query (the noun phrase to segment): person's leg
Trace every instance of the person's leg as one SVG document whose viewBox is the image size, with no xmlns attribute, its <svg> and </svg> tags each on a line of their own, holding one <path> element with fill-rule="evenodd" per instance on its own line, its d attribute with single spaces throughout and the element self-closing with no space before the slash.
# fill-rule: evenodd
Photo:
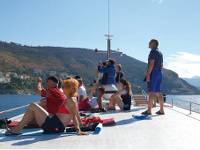
<svg viewBox="0 0 200 150">
<path fill-rule="evenodd" d="M 39 105 L 46 110 L 47 110 L 46 105 L 47 103 L 46 98 L 43 98 L 43 100 L 42 98 L 38 104 Z M 37 126 L 37 123 L 34 117 L 33 120 L 30 121 L 28 125 L 29 126 Z"/>
<path fill-rule="evenodd" d="M 102 103 L 102 99 L 103 98 L 99 97 L 97 98 L 97 102 L 99 109 L 103 109 Z"/>
<path fill-rule="evenodd" d="M 152 87 L 153 85 L 152 78 L 150 82 L 147 82 L 148 95 L 147 104 L 147 110 L 143 112 L 142 113 L 142 114 L 147 115 L 151 115 L 151 110 L 153 103 L 152 105 L 153 101 L 153 92 L 152 94 L 153 89 L 152 91 L 153 88 Z"/>
<path fill-rule="evenodd" d="M 153 106 L 151 107 L 156 107 L 156 105 L 158 101 L 157 97 L 154 97 L 153 102 Z"/>
<path fill-rule="evenodd" d="M 148 105 L 147 111 L 150 113 L 151 113 L 152 103 L 153 99 L 152 98 L 152 94 L 153 93 L 149 92 L 149 96 Z"/>
<path fill-rule="evenodd" d="M 17 126 L 10 129 L 11 132 L 14 133 L 19 133 L 24 127 L 25 126 L 31 121 L 34 119 L 36 120 L 37 124 L 41 127 L 42 125 L 45 121 L 48 115 L 49 115 L 47 111 L 42 108 L 42 107 L 37 104 L 33 103 L 31 103 L 28 107 L 28 108 L 24 115 L 22 119 Z"/>
<path fill-rule="evenodd" d="M 148 111 L 151 112 L 152 106 L 154 101 L 155 103 L 156 106 L 156 100 L 157 102 L 158 98 L 156 94 L 157 94 L 157 91 L 160 91 L 160 86 L 162 78 L 162 76 L 161 72 L 155 71 L 153 73 L 152 71 L 151 78 L 149 84 L 149 91 L 151 91 L 149 95 Z"/>
<path fill-rule="evenodd" d="M 119 106 L 120 110 L 124 110 L 124 104 L 123 104 L 121 96 L 116 96 L 115 100 L 117 105 Z"/>
<path fill-rule="evenodd" d="M 115 109 L 116 102 L 115 97 L 117 96 L 113 95 L 112 95 L 109 100 L 109 109 Z"/>
<path fill-rule="evenodd" d="M 164 104 L 163 95 L 162 97 L 161 93 L 156 93 L 156 96 L 160 104 L 160 112 L 163 113 L 164 113 Z"/>
<path fill-rule="evenodd" d="M 149 97 L 148 104 L 148 108 L 147 110 L 150 114 L 151 112 L 151 111 L 154 99 L 154 93 L 153 92 L 149 92 Z"/>
<path fill-rule="evenodd" d="M 148 95 L 149 95 L 148 98 L 149 96 L 148 101 L 148 107 L 146 111 L 142 112 L 143 115 L 151 115 L 151 114 L 152 105 L 154 97 L 154 93 L 153 92 L 149 92 Z"/>
</svg>

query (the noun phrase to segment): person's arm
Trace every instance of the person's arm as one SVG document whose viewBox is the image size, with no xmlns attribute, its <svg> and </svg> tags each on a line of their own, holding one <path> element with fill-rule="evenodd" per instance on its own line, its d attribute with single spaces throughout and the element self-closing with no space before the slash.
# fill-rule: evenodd
<svg viewBox="0 0 200 150">
<path fill-rule="evenodd" d="M 44 98 L 40 100 L 39 105 L 42 107 L 46 110 L 46 107 L 47 103 L 46 98 Z"/>
<path fill-rule="evenodd" d="M 67 107 L 72 115 L 73 122 L 77 131 L 78 135 L 85 135 L 89 134 L 86 132 L 82 132 L 80 128 L 80 117 L 78 111 L 76 98 L 71 98 L 70 100 L 69 98 L 67 105 L 68 103 Z"/>
<path fill-rule="evenodd" d="M 41 94 L 42 97 L 46 97 L 43 95 L 46 95 L 46 90 L 43 88 L 42 83 L 42 79 L 39 77 L 37 81 L 37 91 L 40 95 Z"/>
<path fill-rule="evenodd" d="M 82 95 L 80 95 L 79 97 L 79 101 L 80 103 L 83 99 L 84 101 L 84 96 Z"/>
<path fill-rule="evenodd" d="M 37 87 L 38 91 L 41 91 L 43 89 L 42 84 L 42 79 L 39 77 L 37 81 Z"/>
<path fill-rule="evenodd" d="M 108 73 L 109 72 L 109 68 L 108 67 L 104 67 L 100 66 L 99 65 L 98 70 L 100 73 Z"/>
<path fill-rule="evenodd" d="M 79 112 L 79 110 L 77 109 L 76 114 L 79 124 L 80 127 L 82 125 L 81 118 Z M 77 106 L 75 107 L 77 108 Z"/>
<path fill-rule="evenodd" d="M 146 81 L 149 82 L 150 80 L 150 76 L 153 70 L 157 56 L 157 51 L 151 51 L 149 55 L 149 58 L 147 59 L 149 59 L 147 72 L 146 73 Z"/>
<path fill-rule="evenodd" d="M 163 55 L 161 53 L 161 61 L 162 59 L 161 65 L 161 69 L 163 69 Z"/>
<path fill-rule="evenodd" d="M 121 80 L 124 76 L 124 73 L 122 72 L 120 72 L 120 78 Z"/>
<path fill-rule="evenodd" d="M 149 62 L 148 71 L 147 69 L 146 79 L 148 83 L 150 80 L 150 76 L 154 67 L 155 63 L 155 60 L 153 59 L 152 58 Z"/>
<path fill-rule="evenodd" d="M 103 109 L 102 102 L 102 98 L 100 97 L 97 98 L 97 104 L 98 102 L 99 109 Z"/>
</svg>

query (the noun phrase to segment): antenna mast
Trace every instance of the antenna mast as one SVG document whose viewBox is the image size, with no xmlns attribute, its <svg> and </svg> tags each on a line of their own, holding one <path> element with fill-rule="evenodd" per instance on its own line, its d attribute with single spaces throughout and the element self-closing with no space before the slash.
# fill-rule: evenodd
<svg viewBox="0 0 200 150">
<path fill-rule="evenodd" d="M 108 4 L 107 3 L 108 7 L 107 13 L 107 17 L 108 21 L 107 19 L 108 23 L 107 21 L 108 25 L 107 27 L 108 29 L 107 34 L 105 34 L 105 37 L 107 37 L 107 51 L 102 50 L 98 50 L 96 47 L 95 52 L 98 53 L 105 53 L 103 54 L 107 53 L 107 59 L 111 58 L 111 55 L 114 53 L 120 54 L 121 57 L 123 54 L 122 52 L 119 52 L 119 49 L 115 50 L 112 50 L 111 47 L 111 41 L 112 39 L 110 38 L 114 36 L 110 34 L 110 0 L 107 0 Z"/>
<path fill-rule="evenodd" d="M 107 37 L 107 58 L 108 60 L 111 56 L 111 37 L 112 37 L 114 36 L 110 34 L 110 0 L 108 0 L 108 12 L 107 13 L 108 17 L 107 15 L 108 21 L 108 33 L 104 35 Z"/>
</svg>

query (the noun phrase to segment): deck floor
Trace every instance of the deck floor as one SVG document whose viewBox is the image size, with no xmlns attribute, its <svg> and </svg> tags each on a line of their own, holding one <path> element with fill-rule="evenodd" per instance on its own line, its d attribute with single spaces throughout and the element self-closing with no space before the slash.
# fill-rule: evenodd
<svg viewBox="0 0 200 150">
<path fill-rule="evenodd" d="M 41 130 L 36 130 L 34 133 L 29 130 L 23 130 L 27 135 L 15 136 L 4 136 L 2 129 L 0 132 L 0 148 L 30 148 L 34 149 L 41 148 L 52 148 L 56 149 L 60 148 L 65 149 L 74 149 L 72 148 L 81 149 L 92 149 L 107 148 L 105 149 L 114 148 L 147 148 L 145 149 L 156 148 L 162 149 L 169 148 L 199 148 L 200 130 L 200 122 L 197 118 L 195 119 L 184 114 L 186 113 L 180 109 L 165 108 L 166 115 L 162 116 L 153 115 L 149 118 L 141 118 L 140 113 L 145 109 L 137 107 L 135 107 L 129 112 L 121 112 L 101 114 L 101 118 L 114 117 L 117 123 L 117 125 L 113 127 L 104 127 L 101 133 L 97 135 L 82 136 L 71 135 L 67 134 L 57 135 L 45 135 L 41 134 Z M 159 108 L 153 108 L 153 113 Z M 198 117 L 197 113 L 195 117 Z"/>
</svg>

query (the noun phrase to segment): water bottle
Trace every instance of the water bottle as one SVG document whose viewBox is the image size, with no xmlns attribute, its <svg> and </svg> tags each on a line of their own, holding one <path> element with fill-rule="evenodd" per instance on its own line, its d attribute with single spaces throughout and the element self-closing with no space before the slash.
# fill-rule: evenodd
<svg viewBox="0 0 200 150">
<path fill-rule="evenodd" d="M 101 132 L 103 127 L 101 123 L 99 123 L 95 129 L 96 130 L 92 133 L 96 135 L 96 134 L 100 134 L 100 132 Z"/>
</svg>

